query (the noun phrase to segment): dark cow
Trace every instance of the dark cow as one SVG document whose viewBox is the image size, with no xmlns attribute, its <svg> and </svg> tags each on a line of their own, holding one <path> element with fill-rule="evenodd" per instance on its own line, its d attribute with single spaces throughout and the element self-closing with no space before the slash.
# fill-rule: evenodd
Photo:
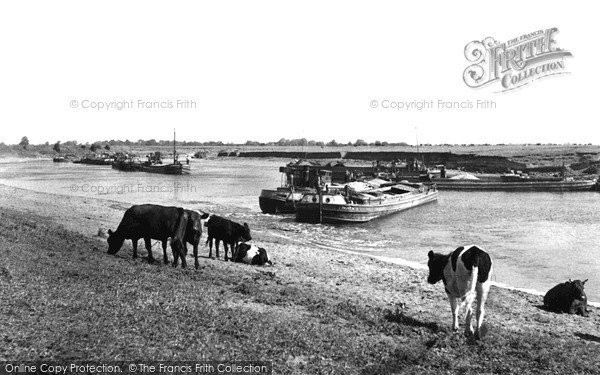
<svg viewBox="0 0 600 375">
<path fill-rule="evenodd" d="M 466 320 L 465 335 L 473 334 L 473 329 L 471 325 L 472 311 L 472 302 L 477 295 L 477 304 L 475 337 L 479 338 L 484 316 L 484 305 L 489 291 L 492 262 L 488 253 L 476 246 L 457 247 L 452 253 L 446 255 L 429 252 L 428 258 L 429 275 L 427 280 L 430 284 L 434 284 L 441 280 L 443 281 L 451 306 L 453 320 L 452 329 L 457 332 L 459 327 L 458 321 L 459 301 L 466 306 Z"/>
<path fill-rule="evenodd" d="M 587 298 L 584 289 L 584 284 L 588 281 L 587 279 L 582 282 L 581 280 L 572 281 L 570 278 L 567 282 L 556 285 L 545 294 L 544 299 L 544 305 L 548 310 L 566 313 L 575 314 L 579 313 L 583 316 L 588 316 L 587 305 Z"/>
<path fill-rule="evenodd" d="M 184 247 L 188 243 L 193 246 L 193 251 L 195 262 L 195 268 L 198 269 L 199 268 L 198 257 L 198 247 L 202 233 L 202 221 L 209 217 L 209 213 L 203 213 L 199 211 L 191 210 L 185 210 L 188 216 L 187 225 L 184 238 Z M 187 254 L 187 247 L 186 252 Z"/>
<path fill-rule="evenodd" d="M 224 260 L 228 261 L 228 254 L 227 256 L 228 244 L 233 258 L 235 247 L 238 242 L 250 241 L 252 238 L 250 233 L 250 229 L 247 223 L 241 224 L 232 221 L 215 215 L 211 215 L 206 222 L 208 238 L 206 242 L 209 246 L 209 257 L 212 257 L 212 249 L 213 239 L 216 240 L 215 246 L 216 248 L 216 257 L 219 258 L 219 242 L 222 241 L 225 251 Z"/>
<path fill-rule="evenodd" d="M 208 218 L 209 214 L 194 210 L 186 210 L 185 211 L 187 215 L 187 225 L 184 238 L 183 245 L 185 248 L 185 252 L 187 255 L 187 243 L 191 244 L 193 247 L 193 251 L 195 262 L 195 268 L 198 269 L 199 268 L 198 257 L 198 247 L 202 233 L 202 221 L 207 218 Z M 166 241 L 163 241 L 162 244 L 163 250 L 163 254 L 164 262 L 168 264 L 168 259 L 166 251 Z"/>
<path fill-rule="evenodd" d="M 116 231 L 108 230 L 109 236 L 107 240 L 109 246 L 108 253 L 115 254 L 119 251 L 126 239 L 131 239 L 133 247 L 133 258 L 137 258 L 137 243 L 140 238 L 144 239 L 146 248 L 148 252 L 148 260 L 151 264 L 154 260 L 151 248 L 151 239 L 162 240 L 163 254 L 165 263 L 169 262 L 166 255 L 167 238 L 171 238 L 171 247 L 174 259 L 173 266 L 176 266 L 178 258 L 181 257 L 182 261 L 182 267 L 186 268 L 186 262 L 185 258 L 187 251 L 184 241 L 187 226 L 188 216 L 183 208 L 162 206 L 149 204 L 142 205 L 134 205 L 126 211 L 123 218 Z"/>
<path fill-rule="evenodd" d="M 233 257 L 234 262 L 244 263 L 252 265 L 257 265 L 261 266 L 265 264 L 273 265 L 273 264 L 268 253 L 264 248 L 260 248 L 254 245 L 244 243 L 240 243 L 236 248 L 235 254 Z"/>
</svg>

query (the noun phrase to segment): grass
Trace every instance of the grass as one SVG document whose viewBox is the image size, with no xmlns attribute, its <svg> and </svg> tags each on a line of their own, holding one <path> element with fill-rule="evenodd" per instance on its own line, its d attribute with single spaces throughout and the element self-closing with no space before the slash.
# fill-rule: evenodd
<svg viewBox="0 0 600 375">
<path fill-rule="evenodd" d="M 50 219 L 4 208 L 0 210 L 0 292 L 3 298 L 0 307 L 0 361 L 51 360 L 119 361 L 124 360 L 234 360 L 273 361 L 274 373 L 294 374 L 499 373 L 598 373 L 598 314 L 594 308 L 590 318 L 553 314 L 539 309 L 540 297 L 492 287 L 487 305 L 486 333 L 481 342 L 450 332 L 450 310 L 441 286 L 426 285 L 424 272 L 378 261 L 372 258 L 286 245 L 272 246 L 275 267 L 255 267 L 202 257 L 200 270 L 175 268 L 161 263 L 148 264 L 145 258 L 132 260 L 130 247 L 123 248 L 116 256 L 107 256 L 105 239 L 70 231 Z"/>
</svg>

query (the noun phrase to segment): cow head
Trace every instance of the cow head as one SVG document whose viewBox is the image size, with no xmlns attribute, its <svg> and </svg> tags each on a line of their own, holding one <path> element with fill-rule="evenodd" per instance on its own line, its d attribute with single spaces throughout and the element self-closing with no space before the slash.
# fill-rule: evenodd
<svg viewBox="0 0 600 375">
<path fill-rule="evenodd" d="M 582 301 L 586 300 L 586 295 L 584 291 L 584 284 L 589 280 L 587 279 L 583 281 L 579 280 L 572 281 L 570 278 L 566 283 L 569 288 L 570 292 L 571 298 Z"/>
<path fill-rule="evenodd" d="M 209 214 L 194 210 L 187 211 L 188 216 L 187 221 L 187 226 L 185 234 L 185 240 L 191 243 L 197 243 L 202 235 L 202 221 L 208 218 Z"/>
<path fill-rule="evenodd" d="M 240 234 L 239 241 L 243 242 L 247 241 L 251 241 L 252 239 L 250 232 L 250 229 L 247 223 L 244 223 Z"/>
<path fill-rule="evenodd" d="M 267 251 L 263 248 L 259 248 L 258 251 L 257 255 L 253 258 L 253 260 L 252 264 L 258 265 L 262 265 L 266 264 L 273 265 L 273 264 Z"/>
<path fill-rule="evenodd" d="M 122 246 L 125 239 L 109 229 L 108 232 L 108 236 L 107 240 L 109 247 L 107 253 L 113 255 L 117 253 L 120 249 Z"/>
<path fill-rule="evenodd" d="M 427 254 L 429 259 L 428 262 L 429 274 L 427 279 L 428 283 L 433 284 L 438 282 L 444 278 L 444 269 L 448 262 L 448 256 L 446 255 L 438 254 L 431 251 Z"/>
</svg>

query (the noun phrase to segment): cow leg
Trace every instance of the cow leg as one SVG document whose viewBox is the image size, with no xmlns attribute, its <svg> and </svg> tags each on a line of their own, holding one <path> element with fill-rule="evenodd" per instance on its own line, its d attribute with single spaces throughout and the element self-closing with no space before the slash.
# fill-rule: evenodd
<svg viewBox="0 0 600 375">
<path fill-rule="evenodd" d="M 182 267 L 184 270 L 187 266 L 186 258 L 187 252 L 187 245 L 184 241 L 180 250 L 180 254 Z"/>
<path fill-rule="evenodd" d="M 133 259 L 136 259 L 138 257 L 137 253 L 137 249 L 138 239 L 136 238 L 137 239 L 132 239 L 133 256 Z"/>
<path fill-rule="evenodd" d="M 221 242 L 217 239 L 215 243 L 216 253 L 216 257 L 218 260 L 219 256 L 219 242 Z"/>
<path fill-rule="evenodd" d="M 224 241 L 223 243 L 224 249 L 224 260 L 227 261 L 228 261 L 228 246 L 230 247 L 231 245 Z"/>
<path fill-rule="evenodd" d="M 474 297 L 474 296 L 473 292 L 465 297 L 466 313 L 465 329 L 464 333 L 467 337 L 473 334 L 473 328 L 471 322 L 473 313 L 472 309 L 472 305 Z"/>
<path fill-rule="evenodd" d="M 148 256 L 148 261 L 149 263 L 153 263 L 154 261 L 152 250 L 151 238 L 147 237 L 145 237 L 144 239 L 146 250 L 147 248 Z"/>
<path fill-rule="evenodd" d="M 193 250 L 195 262 L 195 268 L 197 269 L 199 268 L 198 255 L 198 241 L 195 241 L 193 245 Z"/>
<path fill-rule="evenodd" d="M 212 238 L 210 237 L 209 236 L 206 242 L 209 246 L 209 258 L 212 258 L 212 247 L 213 243 L 212 242 Z"/>
<path fill-rule="evenodd" d="M 232 260 L 236 258 L 238 245 L 239 245 L 239 242 L 235 242 L 232 246 L 231 253 L 231 258 Z"/>
<path fill-rule="evenodd" d="M 167 248 L 167 241 L 165 240 L 166 241 L 162 241 L 163 257 L 163 261 L 166 265 L 168 263 Z"/>
<path fill-rule="evenodd" d="M 450 301 L 452 313 L 452 318 L 453 320 L 452 325 L 452 329 L 454 332 L 458 331 L 459 327 L 458 320 L 458 311 L 459 307 L 457 298 L 452 296 L 448 294 L 449 299 Z"/>
<path fill-rule="evenodd" d="M 490 285 L 489 281 L 483 283 L 477 283 L 477 305 L 476 320 L 477 318 L 475 333 L 475 337 L 480 340 L 480 334 L 485 312 L 484 306 L 489 293 Z"/>
<path fill-rule="evenodd" d="M 173 257 L 173 261 L 172 265 L 173 267 L 177 267 L 178 261 L 180 254 L 179 255 L 179 250 L 174 247 L 172 242 L 171 244 L 171 248 Z M 182 260 L 182 265 L 183 263 L 183 258 Z"/>
</svg>

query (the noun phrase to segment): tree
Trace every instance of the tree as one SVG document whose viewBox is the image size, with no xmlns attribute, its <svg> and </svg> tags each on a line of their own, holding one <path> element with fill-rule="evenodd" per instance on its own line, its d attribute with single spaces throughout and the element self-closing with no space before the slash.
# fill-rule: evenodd
<svg viewBox="0 0 600 375">
<path fill-rule="evenodd" d="M 338 146 L 339 144 L 334 140 L 333 140 L 329 142 L 328 141 L 327 146 Z"/>
<path fill-rule="evenodd" d="M 91 151 L 94 152 L 98 149 L 100 148 L 100 146 L 94 143 L 94 144 L 91 145 L 90 148 Z"/>
<path fill-rule="evenodd" d="M 24 149 L 26 149 L 29 144 L 29 140 L 28 139 L 25 135 L 23 138 L 22 136 L 21 143 L 20 141 L 19 145 L 23 146 Z"/>
<path fill-rule="evenodd" d="M 60 141 L 58 141 L 54 144 L 53 149 L 53 150 L 57 152 L 58 153 L 62 152 L 61 151 L 61 148 Z"/>
<path fill-rule="evenodd" d="M 104 149 L 108 151 L 109 149 L 110 151 L 110 147 L 111 148 L 109 144 L 106 144 L 104 147 Z"/>
</svg>

